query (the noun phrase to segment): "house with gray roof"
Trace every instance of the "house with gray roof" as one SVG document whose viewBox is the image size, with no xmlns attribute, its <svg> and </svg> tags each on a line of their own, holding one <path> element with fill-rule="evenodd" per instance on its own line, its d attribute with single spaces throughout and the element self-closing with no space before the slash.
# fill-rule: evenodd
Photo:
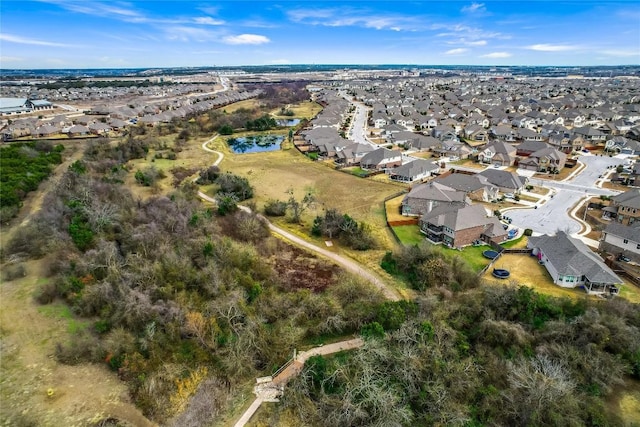
<svg viewBox="0 0 640 427">
<path fill-rule="evenodd" d="M 464 192 L 457 191 L 454 189 L 433 181 L 427 183 L 414 186 L 408 194 L 403 199 L 401 206 L 401 214 L 407 216 L 420 216 L 431 211 L 435 208 L 442 205 L 462 207 L 471 204 L 471 201 Z"/>
<path fill-rule="evenodd" d="M 440 205 L 420 218 L 420 230 L 431 243 L 441 243 L 451 247 L 460 248 L 467 246 L 478 240 L 499 244 L 507 239 L 508 234 L 496 216 L 489 215 L 482 205 L 457 206 L 452 205 Z"/>
<path fill-rule="evenodd" d="M 564 168 L 567 158 L 566 154 L 551 147 L 546 147 L 531 154 L 530 156 L 520 160 L 518 164 L 519 169 L 531 170 L 541 172 L 551 172 L 560 171 Z"/>
<path fill-rule="evenodd" d="M 387 171 L 387 173 L 391 180 L 402 182 L 411 182 L 420 181 L 430 176 L 435 172 L 439 170 L 439 166 L 435 163 L 431 161 L 423 159 L 416 159 L 407 163 Z"/>
<path fill-rule="evenodd" d="M 569 288 L 582 287 L 590 294 L 617 294 L 622 281 L 603 261 L 599 256 L 588 248 L 581 240 L 573 238 L 561 230 L 555 236 L 545 235 L 537 237 L 532 236 L 528 238 L 527 248 L 532 249 L 532 255 L 536 256 L 541 264 L 543 264 L 551 276 L 555 284 L 562 287 Z"/>
<path fill-rule="evenodd" d="M 489 168 L 477 174 L 486 178 L 488 182 L 498 187 L 500 192 L 518 194 L 523 190 L 527 182 L 527 178 L 520 176 L 514 172 L 503 170 Z"/>
<path fill-rule="evenodd" d="M 336 163 L 347 166 L 356 165 L 360 164 L 362 157 L 366 154 L 374 150 L 374 147 L 368 144 L 352 143 L 343 147 L 338 147 L 335 155 Z"/>
<path fill-rule="evenodd" d="M 489 182 L 486 177 L 478 174 L 474 175 L 470 175 L 463 173 L 454 173 L 449 175 L 436 178 L 435 182 L 458 191 L 464 192 L 471 200 L 478 201 L 487 201 L 496 200 L 499 196 L 499 191 L 497 187 Z"/>
<path fill-rule="evenodd" d="M 386 148 L 379 148 L 366 154 L 361 158 L 360 164 L 363 169 L 376 170 L 385 170 L 399 166 L 402 164 L 402 152 L 395 150 L 390 150 Z"/>
<path fill-rule="evenodd" d="M 624 255 L 637 262 L 640 261 L 640 222 L 636 222 L 631 225 L 625 225 L 613 222 L 606 226 L 602 234 L 599 244 L 599 250 L 606 252 L 613 255 Z"/>
</svg>

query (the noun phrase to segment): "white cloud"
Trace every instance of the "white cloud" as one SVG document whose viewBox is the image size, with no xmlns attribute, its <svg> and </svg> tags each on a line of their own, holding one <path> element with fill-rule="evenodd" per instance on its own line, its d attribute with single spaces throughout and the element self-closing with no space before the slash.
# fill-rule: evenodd
<svg viewBox="0 0 640 427">
<path fill-rule="evenodd" d="M 608 50 L 603 50 L 599 51 L 599 53 L 610 56 L 621 57 L 640 57 L 640 52 L 636 49 L 625 50 L 621 49 L 606 49 Z"/>
<path fill-rule="evenodd" d="M 576 49 L 576 46 L 567 45 L 563 45 L 557 44 L 559 45 L 549 44 L 536 44 L 527 47 L 527 49 L 536 51 L 549 52 L 558 52 L 574 50 Z"/>
<path fill-rule="evenodd" d="M 510 53 L 506 52 L 492 52 L 492 53 L 481 55 L 481 57 L 486 58 L 491 58 L 495 59 L 502 58 L 507 58 L 512 56 Z"/>
<path fill-rule="evenodd" d="M 194 24 L 208 25 L 212 25 L 216 26 L 219 25 L 223 25 L 225 22 L 221 20 L 218 20 L 208 16 L 204 17 L 197 17 L 193 19 Z"/>
<path fill-rule="evenodd" d="M 486 40 L 479 40 L 475 41 L 471 41 L 464 43 L 470 46 L 484 46 L 488 43 L 487 42 Z"/>
<path fill-rule="evenodd" d="M 445 52 L 446 55 L 459 55 L 468 52 L 468 49 L 464 48 L 454 48 L 456 49 L 452 49 Z"/>
<path fill-rule="evenodd" d="M 365 10 L 350 8 L 338 9 L 303 9 L 291 10 L 286 13 L 291 21 L 311 25 L 334 27 L 358 27 L 371 28 L 379 30 L 408 31 L 415 31 L 424 28 L 424 19 L 417 16 L 403 15 L 386 15 L 373 14 Z"/>
<path fill-rule="evenodd" d="M 237 45 L 245 44 L 256 45 L 268 43 L 271 41 L 266 37 L 261 35 L 249 34 L 241 34 L 234 36 L 228 36 L 223 38 L 223 41 L 228 44 Z"/>
<path fill-rule="evenodd" d="M 202 42 L 215 40 L 219 38 L 219 34 L 205 29 L 186 26 L 176 26 L 165 27 L 167 38 L 171 40 L 177 40 L 185 42 L 192 40 Z"/>
<path fill-rule="evenodd" d="M 460 10 L 464 13 L 473 13 L 484 12 L 486 11 L 485 4 L 483 3 L 475 3 L 475 2 L 470 5 L 464 7 Z"/>
<path fill-rule="evenodd" d="M 21 62 L 25 60 L 25 59 L 21 57 L 9 56 L 0 56 L 0 63 L 6 63 Z"/>
<path fill-rule="evenodd" d="M 74 47 L 73 45 L 61 43 L 45 41 L 7 34 L 0 34 L 0 40 L 20 44 L 35 45 L 55 47 Z"/>
</svg>

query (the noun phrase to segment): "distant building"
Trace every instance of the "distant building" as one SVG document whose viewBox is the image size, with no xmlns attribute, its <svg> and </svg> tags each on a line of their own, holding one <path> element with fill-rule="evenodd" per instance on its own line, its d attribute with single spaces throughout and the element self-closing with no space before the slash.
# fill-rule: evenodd
<svg viewBox="0 0 640 427">
<path fill-rule="evenodd" d="M 0 115 L 8 115 L 24 113 L 49 109 L 53 108 L 53 104 L 51 102 L 44 100 L 30 100 L 26 98 L 0 98 Z"/>
</svg>

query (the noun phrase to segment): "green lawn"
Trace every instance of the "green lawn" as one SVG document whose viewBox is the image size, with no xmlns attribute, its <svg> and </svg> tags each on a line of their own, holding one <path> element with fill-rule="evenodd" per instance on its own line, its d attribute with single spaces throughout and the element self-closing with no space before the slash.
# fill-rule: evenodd
<svg viewBox="0 0 640 427">
<path fill-rule="evenodd" d="M 478 247 L 470 246 L 466 247 L 462 250 L 452 249 L 442 245 L 438 245 L 445 253 L 451 256 L 458 255 L 467 261 L 473 269 L 474 271 L 478 272 L 484 268 L 490 261 L 482 255 L 482 252 L 491 248 L 487 245 L 479 246 Z M 408 225 L 404 226 L 400 226 L 392 227 L 394 232 L 398 237 L 403 245 L 410 245 L 419 244 L 425 241 L 425 237 L 420 231 L 418 225 Z M 514 243 L 518 242 L 518 238 Z"/>
<path fill-rule="evenodd" d="M 402 244 L 408 246 L 421 243 L 425 240 L 425 236 L 419 231 L 419 226 L 415 225 L 406 225 L 404 226 L 400 226 L 392 227 L 393 231 L 399 239 Z"/>
</svg>

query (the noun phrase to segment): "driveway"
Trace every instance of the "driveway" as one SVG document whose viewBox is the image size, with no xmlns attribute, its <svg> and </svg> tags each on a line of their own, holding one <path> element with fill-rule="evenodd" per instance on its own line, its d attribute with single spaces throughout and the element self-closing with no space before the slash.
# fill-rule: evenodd
<svg viewBox="0 0 640 427">
<path fill-rule="evenodd" d="M 570 235 L 579 232 L 581 228 L 581 224 L 569 216 L 570 210 L 582 199 L 587 196 L 614 195 L 620 192 L 596 187 L 599 176 L 606 171 L 608 166 L 621 164 L 625 160 L 621 158 L 587 155 L 579 157 L 580 162 L 584 163 L 586 167 L 577 175 L 569 180 L 565 181 L 542 180 L 535 178 L 530 179 L 530 184 L 551 188 L 555 194 L 553 198 L 549 199 L 545 204 L 539 205 L 537 209 L 516 209 L 505 211 L 505 215 L 512 219 L 512 224 L 522 228 L 531 228 L 535 233 L 546 234 L 555 234 L 558 230 L 567 231 Z"/>
</svg>

